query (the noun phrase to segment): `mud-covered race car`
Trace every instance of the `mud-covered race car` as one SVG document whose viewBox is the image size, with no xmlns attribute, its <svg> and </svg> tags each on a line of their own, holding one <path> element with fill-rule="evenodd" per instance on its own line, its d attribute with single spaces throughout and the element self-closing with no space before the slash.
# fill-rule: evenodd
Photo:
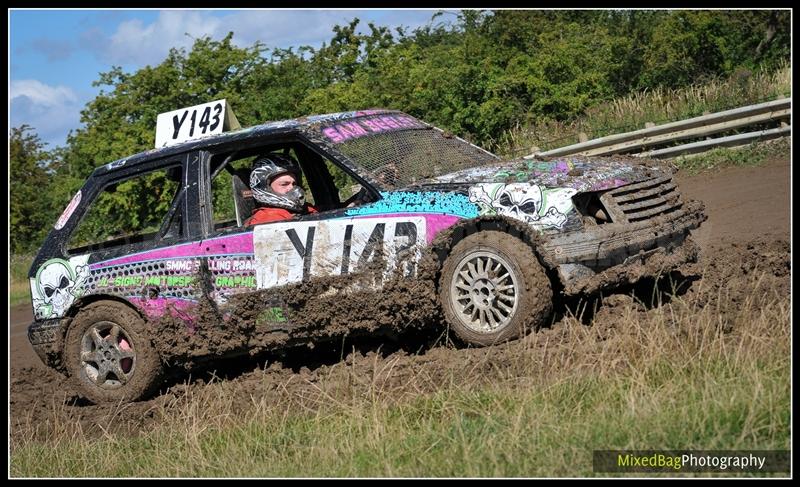
<svg viewBox="0 0 800 487">
<path fill-rule="evenodd" d="M 30 342 L 44 363 L 71 378 L 80 393 L 94 402 L 136 400 L 155 391 L 166 372 L 210 358 L 258 352 L 355 334 L 445 325 L 465 344 L 484 346 L 511 339 L 548 322 L 555 294 L 576 296 L 697 259 L 689 233 L 705 219 L 701 203 L 682 200 L 669 170 L 656 164 L 613 158 L 502 161 L 485 150 L 399 111 L 372 110 L 314 116 L 260 125 L 144 152 L 98 167 L 64 210 L 34 261 L 29 273 L 35 319 L 28 329 Z M 297 160 L 310 201 L 318 211 L 288 220 L 252 226 L 244 225 L 256 206 L 248 182 L 253 160 L 273 152 Z M 141 205 L 138 221 L 115 216 L 119 189 L 139 188 L 140 201 L 125 201 L 126 207 Z"/>
</svg>

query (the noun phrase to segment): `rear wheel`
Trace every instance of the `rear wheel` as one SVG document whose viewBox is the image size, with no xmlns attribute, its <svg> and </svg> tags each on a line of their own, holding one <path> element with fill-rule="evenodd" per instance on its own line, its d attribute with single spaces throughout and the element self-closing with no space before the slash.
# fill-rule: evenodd
<svg viewBox="0 0 800 487">
<path fill-rule="evenodd" d="M 143 319 L 131 308 L 121 303 L 110 301 L 91 303 L 75 317 L 67 332 L 65 343 L 65 359 L 70 376 L 82 395 L 96 403 L 135 401 L 148 395 L 158 384 L 162 372 L 159 357 L 148 336 Z"/>
<path fill-rule="evenodd" d="M 542 325 L 552 310 L 552 292 L 550 282 L 532 249 L 524 242 L 508 234 L 496 231 L 484 231 L 468 236 L 455 245 L 444 263 L 440 283 L 440 300 L 447 323 L 461 340 L 469 344 L 483 346 L 514 339 L 522 335 L 528 330 Z"/>
</svg>

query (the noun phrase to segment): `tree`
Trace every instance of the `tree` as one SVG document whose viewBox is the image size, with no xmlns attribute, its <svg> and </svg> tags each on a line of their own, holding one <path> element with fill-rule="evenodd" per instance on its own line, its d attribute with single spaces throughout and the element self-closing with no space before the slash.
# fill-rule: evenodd
<svg viewBox="0 0 800 487">
<path fill-rule="evenodd" d="M 10 192 L 10 240 L 12 252 L 28 251 L 37 248 L 54 223 L 57 216 L 49 198 L 50 176 L 47 169 L 51 159 L 51 154 L 44 150 L 44 144 L 31 126 L 25 125 L 12 128 L 9 136 L 10 158 L 9 188 Z"/>
<path fill-rule="evenodd" d="M 73 173 L 85 177 L 96 167 L 129 155 L 153 148 L 157 114 L 224 98 L 236 109 L 238 119 L 245 126 L 261 122 L 253 117 L 254 112 L 246 97 L 252 73 L 266 62 L 261 55 L 265 48 L 258 43 L 248 48 L 238 48 L 231 43 L 233 34 L 229 33 L 223 40 L 214 42 L 208 37 L 197 39 L 188 55 L 183 49 L 171 49 L 166 59 L 155 67 L 147 66 L 132 74 L 123 72 L 121 68 L 115 66 L 108 72 L 100 74 L 100 78 L 94 85 L 112 87 L 108 93 L 104 90 L 81 111 L 81 121 L 85 126 L 68 137 L 68 165 Z"/>
</svg>

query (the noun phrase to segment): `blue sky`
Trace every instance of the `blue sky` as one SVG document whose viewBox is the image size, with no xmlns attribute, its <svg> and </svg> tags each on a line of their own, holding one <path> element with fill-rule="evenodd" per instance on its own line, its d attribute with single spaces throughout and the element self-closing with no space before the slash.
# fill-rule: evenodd
<svg viewBox="0 0 800 487">
<path fill-rule="evenodd" d="M 404 26 L 411 29 L 428 23 L 437 10 L 128 10 L 15 10 L 9 10 L 9 121 L 11 126 L 31 125 L 49 148 L 65 145 L 68 132 L 80 127 L 80 111 L 101 89 L 92 85 L 99 73 L 109 71 L 112 66 L 120 66 L 129 73 L 147 65 L 157 65 L 164 59 L 170 48 L 191 47 L 194 38 L 208 35 L 219 40 L 230 31 L 234 32 L 233 42 L 242 47 L 251 45 L 258 40 L 270 47 L 318 46 L 331 39 L 333 25 L 347 23 L 356 16 L 362 21 L 358 26 L 366 30 L 368 21 L 388 27 Z M 446 21 L 449 15 L 434 22 Z"/>
</svg>

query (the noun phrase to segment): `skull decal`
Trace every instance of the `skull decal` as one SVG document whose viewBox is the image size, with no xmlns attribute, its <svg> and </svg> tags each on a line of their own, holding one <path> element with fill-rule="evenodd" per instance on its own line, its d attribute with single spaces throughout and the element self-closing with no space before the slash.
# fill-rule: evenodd
<svg viewBox="0 0 800 487">
<path fill-rule="evenodd" d="M 506 216 L 519 220 L 537 227 L 562 227 L 567 219 L 566 213 L 572 208 L 570 197 L 575 194 L 576 190 L 570 189 L 553 189 L 549 190 L 533 184 L 521 183 L 504 184 L 500 183 L 474 185 L 469 190 L 469 197 L 471 202 L 478 204 L 481 214 L 497 214 Z"/>
<path fill-rule="evenodd" d="M 491 202 L 497 213 L 530 223 L 538 218 L 538 213 L 540 209 L 542 201 L 542 191 L 538 186 L 530 185 L 508 184 L 498 192 L 496 198 Z"/>
<path fill-rule="evenodd" d="M 38 271 L 35 282 L 33 303 L 37 318 L 50 318 L 62 316 L 75 299 L 82 294 L 82 284 L 88 272 L 88 266 L 79 266 L 73 271 L 71 262 L 60 259 L 50 259 Z"/>
</svg>

